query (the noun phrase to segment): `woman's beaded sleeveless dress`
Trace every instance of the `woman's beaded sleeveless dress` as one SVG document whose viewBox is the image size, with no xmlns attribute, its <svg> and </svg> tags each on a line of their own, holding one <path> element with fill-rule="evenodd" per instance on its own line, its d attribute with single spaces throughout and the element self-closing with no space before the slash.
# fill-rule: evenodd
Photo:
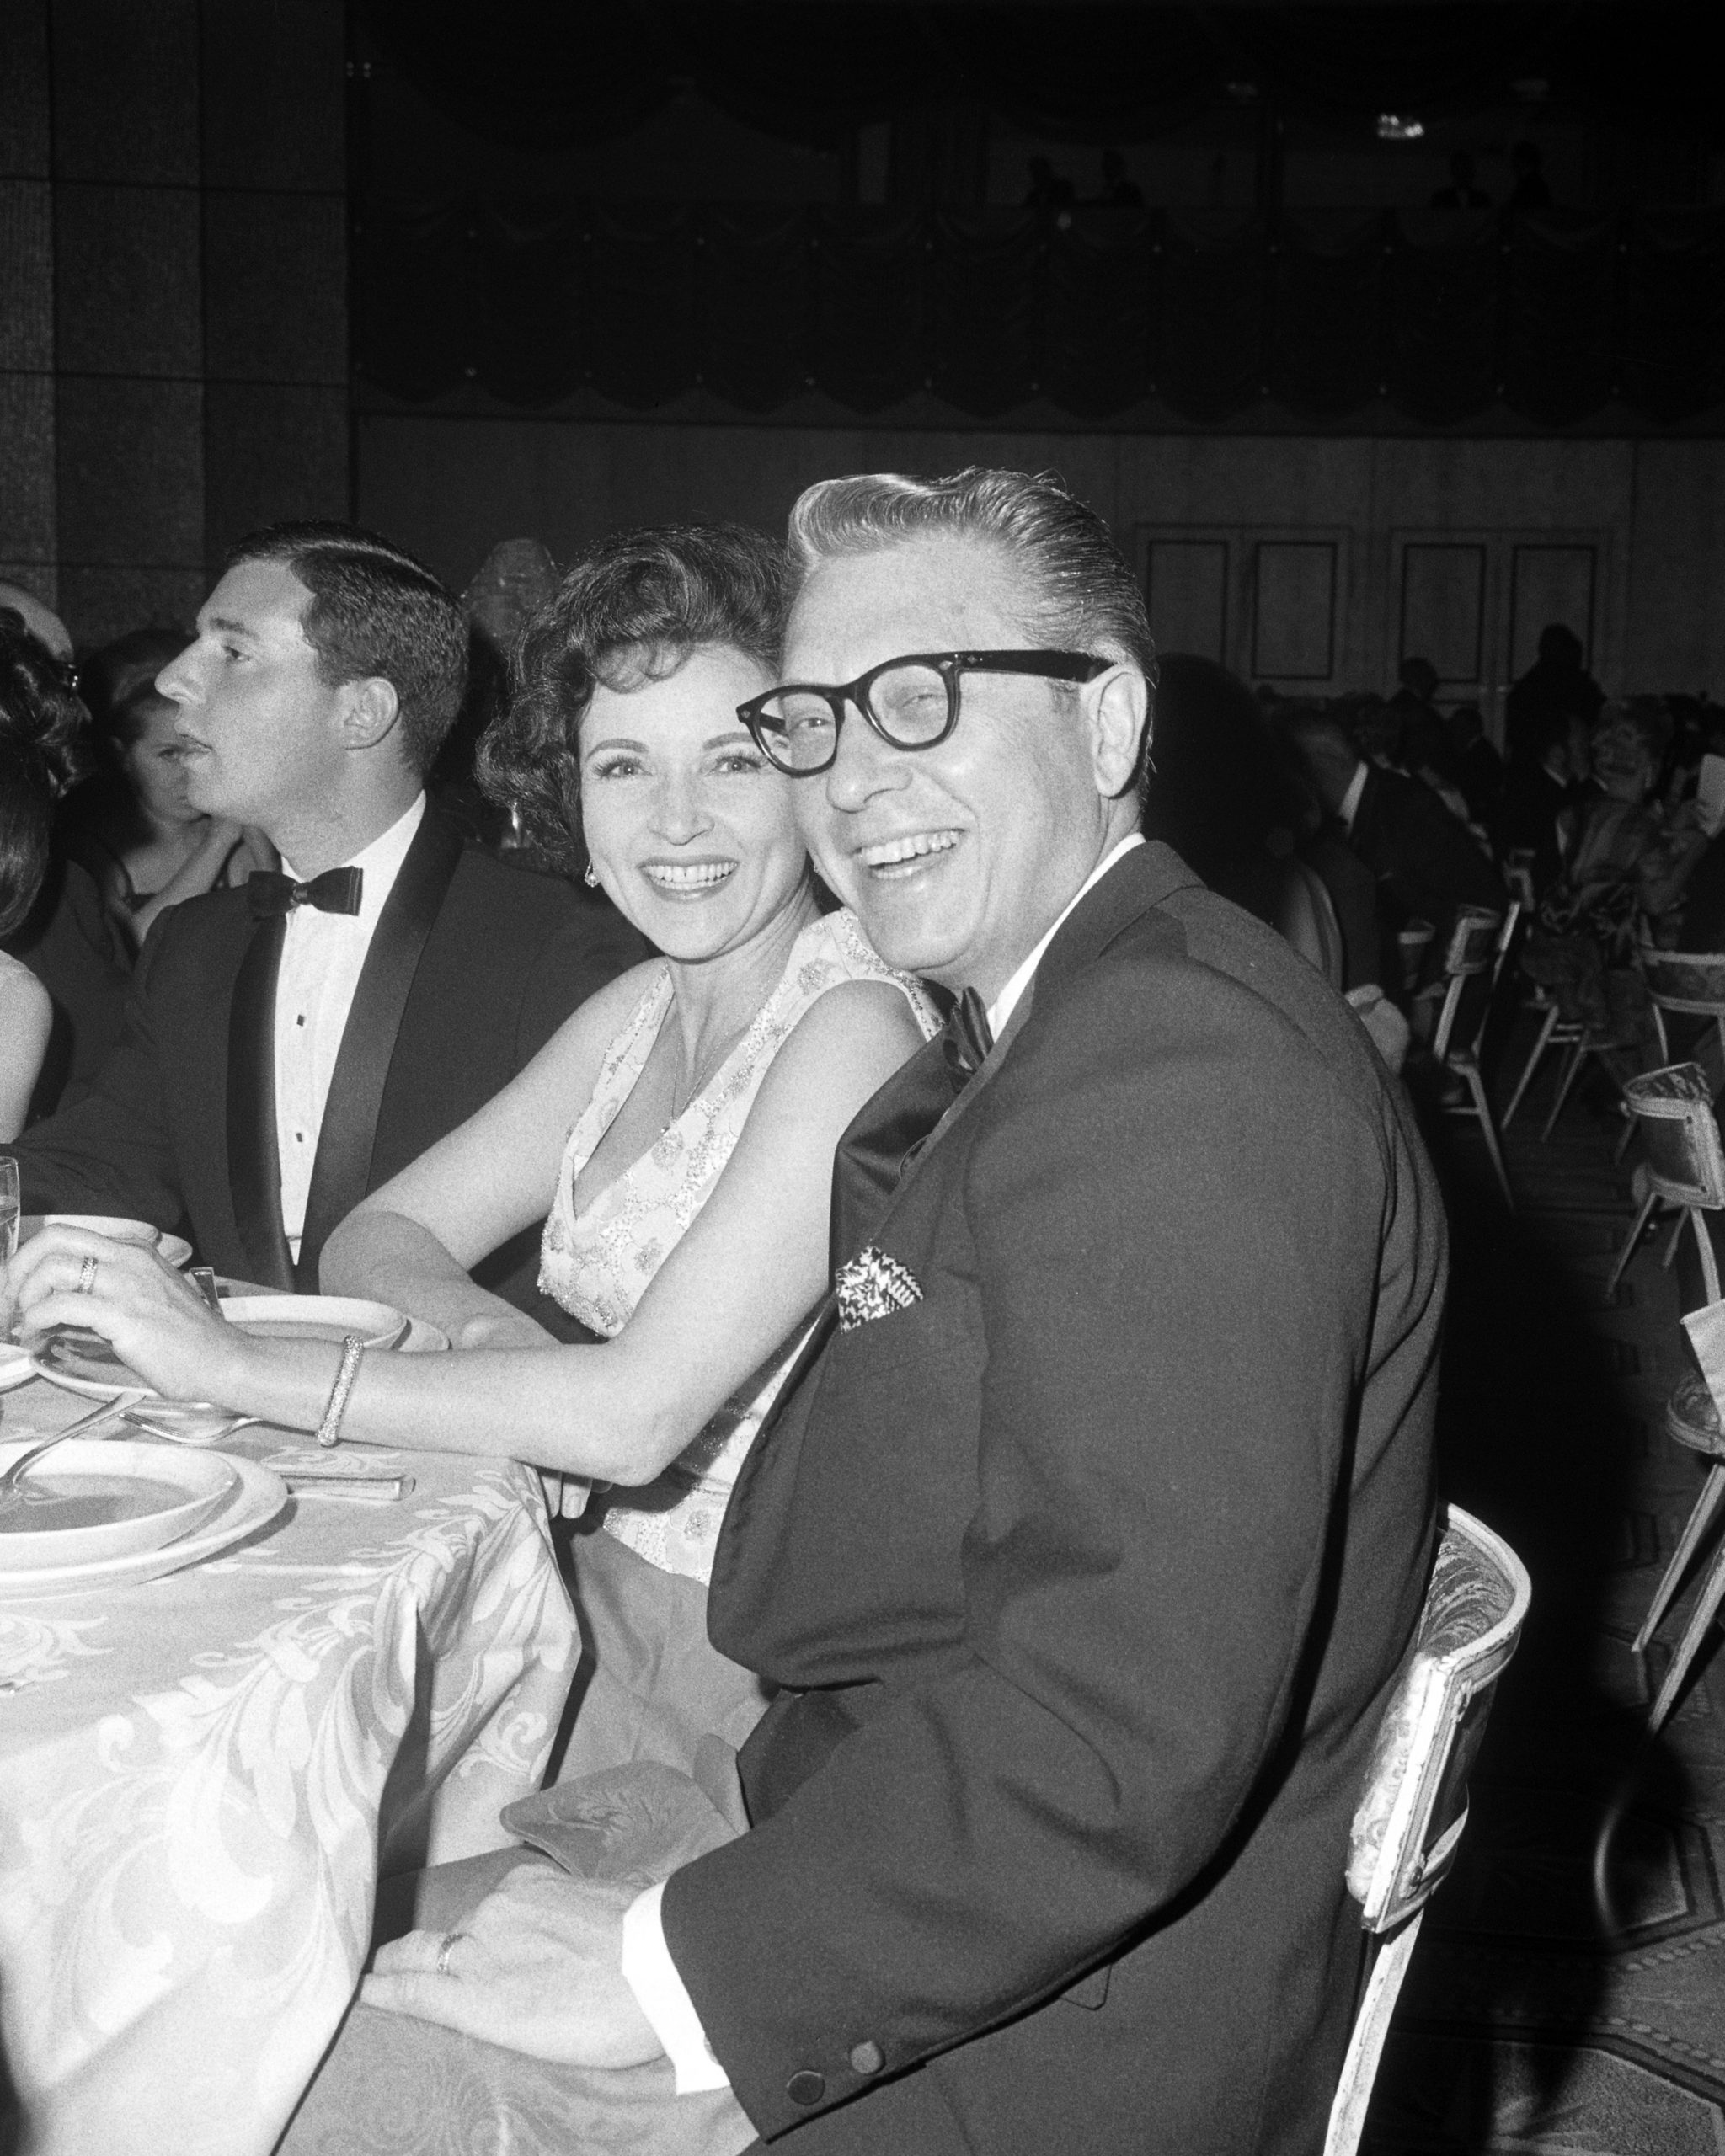
<svg viewBox="0 0 1725 2156">
<path fill-rule="evenodd" d="M 655 1757 L 686 1769 L 699 1737 L 712 1730 L 738 1743 L 766 1703 L 754 1680 L 711 1647 L 705 1637 L 705 1590 L 724 1512 L 743 1459 L 802 1342 L 798 1326 L 654 1483 L 604 1499 L 598 1534 L 587 1529 L 575 1537 L 575 1583 L 587 1645 L 598 1667 L 585 1693 L 563 1772 L 565 1779 L 633 1757 Z M 670 970 L 661 964 L 606 1054 L 591 1097 L 570 1133 L 542 1241 L 539 1286 L 575 1317 L 607 1339 L 621 1331 L 664 1261 L 710 1195 L 736 1143 L 772 1058 L 813 1003 L 830 988 L 853 979 L 890 982 L 905 995 L 927 1037 L 938 1022 L 920 986 L 884 964 L 847 910 L 815 919 L 798 935 L 782 978 L 719 1070 L 656 1143 L 578 1212 L 574 1182 L 635 1085 L 671 1006 Z M 607 1538 L 643 1561 L 633 1566 L 601 1545 Z"/>
</svg>

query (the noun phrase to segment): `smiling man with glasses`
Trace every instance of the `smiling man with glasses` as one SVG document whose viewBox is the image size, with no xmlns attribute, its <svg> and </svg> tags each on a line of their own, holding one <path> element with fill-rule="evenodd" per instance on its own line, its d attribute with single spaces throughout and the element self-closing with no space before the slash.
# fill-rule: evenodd
<svg viewBox="0 0 1725 2156">
<path fill-rule="evenodd" d="M 835 1171 L 834 1295 L 740 1477 L 718 1549 L 708 1615 L 714 1643 L 782 1689 L 739 1760 L 751 1829 L 642 1893 L 521 1869 L 445 1939 L 419 1934 L 382 1953 L 368 1998 L 544 2058 L 615 2067 L 670 2057 L 682 2091 L 729 2088 L 762 2139 L 830 2154 L 1268 2156 L 1320 2147 L 1355 1995 L 1361 1938 L 1343 1891 L 1350 1823 L 1381 1710 L 1419 1614 L 1435 1535 L 1430 1445 L 1445 1264 L 1442 1212 L 1417 1136 L 1353 1014 L 1275 934 L 1213 894 L 1138 825 L 1155 665 L 1140 594 L 1099 520 L 1051 478 L 975 470 L 946 479 L 846 478 L 810 489 L 791 520 L 798 585 L 781 686 L 742 707 L 757 743 L 797 780 L 798 818 L 820 869 L 889 963 L 944 984 L 968 1020 L 911 1060 L 850 1126 Z"/>
</svg>

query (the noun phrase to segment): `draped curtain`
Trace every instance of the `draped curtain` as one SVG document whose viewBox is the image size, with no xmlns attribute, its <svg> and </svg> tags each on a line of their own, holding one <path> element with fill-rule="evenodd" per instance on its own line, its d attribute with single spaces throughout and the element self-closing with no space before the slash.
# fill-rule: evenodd
<svg viewBox="0 0 1725 2156">
<path fill-rule="evenodd" d="M 1302 419 L 1340 420 L 1382 398 L 1412 421 L 1441 426 L 1503 406 L 1525 423 L 1563 428 L 1612 404 L 1657 424 L 1681 421 L 1725 400 L 1725 215 L 1704 210 L 1605 219 L 1557 212 L 1508 218 L 1485 212 L 1311 213 L 1269 221 L 1248 214 L 1079 209 L 1060 214 L 553 201 L 495 204 L 467 195 L 431 208 L 371 200 L 358 246 L 355 326 L 361 372 L 391 395 L 420 402 L 473 382 L 514 406 L 543 405 L 585 389 L 645 413 L 702 387 L 743 414 L 772 415 L 812 389 L 863 415 L 926 390 L 980 419 L 1041 400 L 1081 421 L 1100 422 L 1154 399 L 1196 424 L 1231 421 L 1265 398 Z"/>
<path fill-rule="evenodd" d="M 1159 405 L 1198 424 L 1232 421 L 1261 401 L 1306 422 L 1341 421 L 1382 399 L 1413 422 L 1441 426 L 1504 408 L 1523 424 L 1562 428 L 1607 408 L 1658 424 L 1691 419 L 1724 398 L 1725 219 L 1706 210 L 1632 214 L 1308 213 L 967 211 L 922 201 L 825 208 L 506 198 L 494 167 L 409 181 L 369 167 L 359 151 L 354 322 L 361 374 L 394 397 L 422 401 L 473 382 L 512 405 L 542 405 L 586 390 L 646 413 L 700 390 L 742 414 L 779 413 L 812 391 L 865 415 L 926 391 L 981 420 L 1049 404 L 1081 424 Z M 483 8 L 426 9 L 422 0 L 353 0 L 363 38 L 467 140 L 546 154 L 623 136 L 691 88 L 749 127 L 830 151 L 871 122 L 965 109 L 991 112 L 1044 139 L 1116 144 L 1155 139 L 1249 85 L 1258 109 L 1365 130 L 1374 112 L 1481 112 L 1536 76 L 1558 107 L 1647 141 L 1719 141 L 1725 120 L 1696 30 L 1710 9 L 1483 0 L 1439 7 L 916 4 L 899 0 L 489 0 Z"/>
</svg>

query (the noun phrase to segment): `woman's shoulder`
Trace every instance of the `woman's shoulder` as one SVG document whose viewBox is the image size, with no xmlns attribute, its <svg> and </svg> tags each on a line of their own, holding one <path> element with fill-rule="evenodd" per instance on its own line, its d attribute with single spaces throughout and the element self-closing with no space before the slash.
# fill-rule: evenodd
<svg viewBox="0 0 1725 2156">
<path fill-rule="evenodd" d="M 803 1003 L 845 990 L 844 1004 L 860 1008 L 880 1003 L 879 990 L 889 990 L 910 1006 L 911 1013 L 926 1038 L 939 1029 L 939 1018 L 921 981 L 891 967 L 873 949 L 854 913 L 843 908 L 818 917 L 801 931 L 793 949 L 788 975 L 794 979 Z M 872 987 L 878 992 L 873 995 L 855 992 Z"/>
<path fill-rule="evenodd" d="M 24 963 L 0 949 L 0 1020 L 3 1020 L 5 1030 L 28 1028 L 31 1033 L 45 1034 L 51 1023 L 52 1008 L 51 995 L 35 974 Z"/>
<path fill-rule="evenodd" d="M 665 985 L 668 976 L 665 959 L 656 956 L 626 969 L 580 1003 L 564 1022 L 557 1038 L 568 1041 L 577 1040 L 605 1048 L 626 1028 L 650 995 Z"/>
</svg>

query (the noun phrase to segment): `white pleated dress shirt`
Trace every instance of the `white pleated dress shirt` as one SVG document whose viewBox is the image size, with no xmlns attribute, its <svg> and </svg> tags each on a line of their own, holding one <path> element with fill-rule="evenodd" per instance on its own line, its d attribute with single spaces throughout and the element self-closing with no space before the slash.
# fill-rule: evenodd
<svg viewBox="0 0 1725 2156">
<path fill-rule="evenodd" d="M 712 2050 L 702 2024 L 665 1940 L 660 1913 L 664 1882 L 645 1890 L 631 1905 L 624 1917 L 621 1971 L 673 2067 L 676 2092 L 680 2095 L 729 2087 L 729 2077 Z M 1146 843 L 1141 832 L 1135 831 L 1119 841 L 1099 862 L 987 1009 L 991 1032 L 997 1039 L 1019 1003 L 1051 941 L 1082 899 L 1127 852 Z"/>
<path fill-rule="evenodd" d="M 275 1003 L 274 1076 L 283 1228 L 291 1254 L 297 1263 L 321 1123 L 344 1029 L 373 933 L 426 808 L 423 792 L 399 819 L 345 865 L 362 872 L 360 911 L 353 915 L 324 913 L 309 905 L 296 906 L 287 917 Z M 284 858 L 283 871 L 300 882 L 300 873 Z"/>
</svg>

